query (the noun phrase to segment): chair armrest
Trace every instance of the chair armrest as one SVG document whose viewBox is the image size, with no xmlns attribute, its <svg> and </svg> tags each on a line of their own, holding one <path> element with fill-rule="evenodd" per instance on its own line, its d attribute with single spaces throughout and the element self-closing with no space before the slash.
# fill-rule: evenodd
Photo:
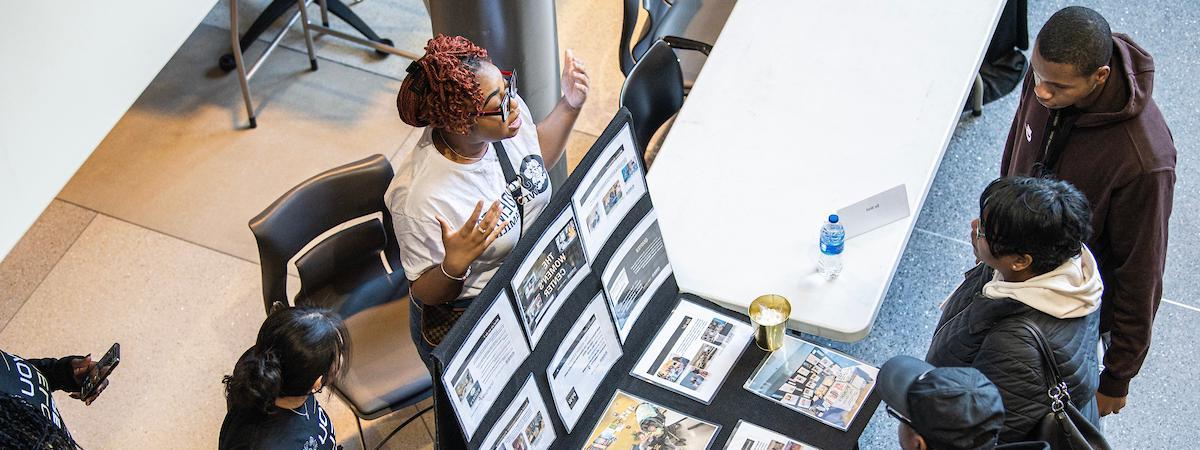
<svg viewBox="0 0 1200 450">
<path fill-rule="evenodd" d="M 710 52 L 713 45 L 677 36 L 663 36 L 661 39 L 668 44 L 671 48 L 698 51 L 707 56 Z"/>
</svg>

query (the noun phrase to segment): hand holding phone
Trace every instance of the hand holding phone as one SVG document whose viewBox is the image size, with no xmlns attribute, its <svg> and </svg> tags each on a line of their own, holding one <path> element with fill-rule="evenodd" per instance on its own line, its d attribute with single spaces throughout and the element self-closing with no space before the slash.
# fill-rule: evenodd
<svg viewBox="0 0 1200 450">
<path fill-rule="evenodd" d="M 81 387 L 80 392 L 71 394 L 71 397 L 80 399 L 88 405 L 108 386 L 107 378 L 120 362 L 120 343 L 114 343 L 99 362 L 93 362 L 90 356 L 72 361 L 74 374 Z"/>
</svg>

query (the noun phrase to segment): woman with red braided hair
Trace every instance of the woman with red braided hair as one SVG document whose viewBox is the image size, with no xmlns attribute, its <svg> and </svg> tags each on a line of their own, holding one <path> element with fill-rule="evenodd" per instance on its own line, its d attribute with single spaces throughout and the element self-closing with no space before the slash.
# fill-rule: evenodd
<svg viewBox="0 0 1200 450">
<path fill-rule="evenodd" d="M 566 51 L 561 84 L 563 95 L 552 112 L 536 125 L 517 92 L 516 75 L 493 66 L 486 51 L 462 37 L 439 35 L 428 42 L 425 55 L 410 65 L 397 97 L 398 114 L 407 125 L 426 128 L 415 149 L 401 163 L 385 198 L 392 215 L 404 269 L 411 283 L 413 340 L 428 365 L 428 352 L 439 343 L 447 323 L 479 293 L 515 245 L 524 229 L 533 223 L 552 197 L 548 169 L 561 159 L 570 132 L 587 97 L 590 82 L 582 63 Z"/>
</svg>

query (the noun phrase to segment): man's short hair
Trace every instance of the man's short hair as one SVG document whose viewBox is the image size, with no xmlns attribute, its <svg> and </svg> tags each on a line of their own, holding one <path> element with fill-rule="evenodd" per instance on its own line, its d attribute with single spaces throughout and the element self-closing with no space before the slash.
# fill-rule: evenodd
<svg viewBox="0 0 1200 450">
<path fill-rule="evenodd" d="M 1069 64 L 1075 67 L 1081 76 L 1088 76 L 1109 63 L 1112 53 L 1112 45 L 1111 31 L 1108 23 L 1097 11 L 1081 6 L 1071 6 L 1060 10 L 1050 17 L 1037 36 L 1037 51 L 1042 58 L 1055 63 Z"/>
<path fill-rule="evenodd" d="M 1092 232 L 1090 207 L 1087 198 L 1068 182 L 1045 178 L 1007 177 L 995 180 L 986 187 L 980 197 L 980 226 L 991 251 L 996 256 L 1027 254 L 1033 258 L 1031 268 L 1035 274 L 1047 273 L 1081 252 L 1082 243 L 1089 239 Z"/>
</svg>

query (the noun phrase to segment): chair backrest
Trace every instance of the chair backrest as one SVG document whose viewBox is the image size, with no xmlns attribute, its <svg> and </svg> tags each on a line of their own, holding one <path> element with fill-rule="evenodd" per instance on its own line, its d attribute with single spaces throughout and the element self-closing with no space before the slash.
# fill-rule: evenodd
<svg viewBox="0 0 1200 450">
<path fill-rule="evenodd" d="M 656 42 L 628 74 L 620 95 L 620 105 L 630 110 L 635 138 L 644 157 L 651 138 L 659 128 L 679 110 L 683 103 L 684 95 L 684 86 L 681 68 L 675 52 L 667 42 L 661 40 Z"/>
<path fill-rule="evenodd" d="M 657 30 L 663 18 L 672 6 L 665 0 L 623 0 L 623 19 L 621 35 L 619 45 L 619 64 L 621 70 L 627 77 L 638 60 L 640 60 L 654 42 L 654 37 L 658 35 Z M 641 34 L 635 39 L 633 35 L 635 30 L 639 13 L 644 8 L 647 12 L 647 20 Z"/>
<path fill-rule="evenodd" d="M 296 261 L 303 284 L 330 279 L 343 261 L 360 261 L 365 257 L 376 257 L 381 250 L 393 270 L 401 270 L 399 254 L 390 213 L 385 206 L 384 196 L 394 173 L 389 162 L 383 155 L 375 155 L 321 173 L 292 188 L 249 222 L 249 226 L 257 241 L 263 277 L 263 297 L 268 313 L 273 303 L 279 301 L 289 304 L 286 287 L 288 262 L 308 244 L 328 231 L 349 221 L 378 213 L 383 216 L 379 219 L 372 219 L 343 229 L 319 242 Z"/>
</svg>

